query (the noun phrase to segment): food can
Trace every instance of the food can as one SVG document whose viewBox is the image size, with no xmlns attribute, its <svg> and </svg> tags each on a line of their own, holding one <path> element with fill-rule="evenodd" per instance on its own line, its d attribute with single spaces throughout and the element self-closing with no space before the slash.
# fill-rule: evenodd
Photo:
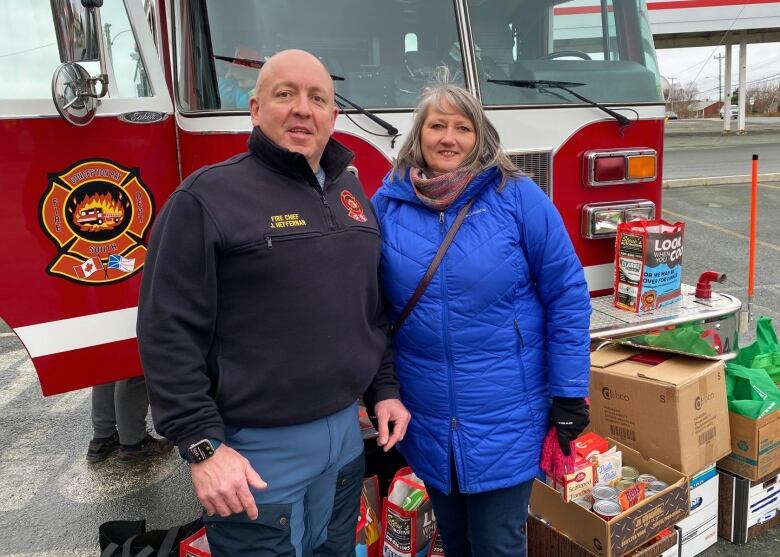
<svg viewBox="0 0 780 557">
<path fill-rule="evenodd" d="M 639 475 L 639 471 L 635 467 L 629 466 L 623 466 L 621 471 L 621 475 L 622 479 L 627 480 L 632 480 L 632 483 L 636 481 Z"/>
<path fill-rule="evenodd" d="M 656 477 L 650 474 L 640 474 L 637 478 L 637 482 L 643 482 L 647 484 L 651 482 L 657 481 Z"/>
<path fill-rule="evenodd" d="M 636 480 L 622 479 L 624 480 L 620 480 L 616 485 L 617 492 L 621 492 L 631 487 L 636 484 Z"/>
<path fill-rule="evenodd" d="M 573 502 L 589 511 L 592 510 L 592 504 L 590 500 L 586 498 L 580 498 L 573 500 Z"/>
<path fill-rule="evenodd" d="M 647 499 L 659 492 L 650 489 L 646 489 L 645 494 L 645 498 Z"/>
<path fill-rule="evenodd" d="M 598 485 L 593 488 L 592 493 L 594 500 L 617 500 L 618 495 L 618 491 L 614 488 L 610 486 Z"/>
<path fill-rule="evenodd" d="M 665 490 L 669 487 L 667 483 L 659 480 L 651 482 L 647 485 L 647 488 L 653 491 L 658 492 Z"/>
<path fill-rule="evenodd" d="M 597 500 L 592 507 L 593 512 L 606 521 L 609 521 L 613 518 L 621 514 L 622 510 L 621 505 L 617 502 L 613 500 Z"/>
</svg>

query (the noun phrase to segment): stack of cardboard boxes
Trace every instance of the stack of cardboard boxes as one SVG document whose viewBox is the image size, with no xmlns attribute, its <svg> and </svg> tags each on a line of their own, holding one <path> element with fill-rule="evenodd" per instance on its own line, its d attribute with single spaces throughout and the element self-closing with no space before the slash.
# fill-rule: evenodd
<svg viewBox="0 0 780 557">
<path fill-rule="evenodd" d="M 780 409 L 757 420 L 752 419 L 730 412 L 731 434 L 731 453 L 717 462 L 720 469 L 720 508 L 718 526 L 718 535 L 736 544 L 743 544 L 780 523 Z"/>
<path fill-rule="evenodd" d="M 730 453 L 731 446 L 723 362 L 615 345 L 593 352 L 591 356 L 591 427 L 594 432 L 614 440 L 642 471 L 661 477 L 659 466 L 678 474 L 679 482 L 666 481 L 678 492 L 658 506 L 652 498 L 635 509 L 629 509 L 630 519 L 604 522 L 596 517 L 593 526 L 561 500 L 557 509 L 553 508 L 552 493 L 537 484 L 531 502 L 532 514 L 543 520 L 544 527 L 576 541 L 587 554 L 609 557 L 624 555 L 652 541 L 659 531 L 671 526 L 675 529 L 677 542 L 670 554 L 676 557 L 693 557 L 716 542 L 718 518 L 718 474 L 713 464 Z M 536 552 L 535 541 L 529 540 L 529 555 L 541 555 L 546 553 Z M 659 549 L 645 555 L 668 555 Z"/>
<path fill-rule="evenodd" d="M 529 528 L 529 556 L 554 555 L 617 557 L 636 551 L 644 557 L 693 557 L 714 544 L 719 536 L 740 545 L 780 523 L 780 410 L 755 421 L 728 411 L 724 362 L 616 345 L 592 352 L 591 385 L 591 429 L 618 445 L 640 469 L 656 471 L 655 465 L 666 467 L 679 474 L 680 483 L 668 482 L 685 501 L 685 513 L 667 500 L 662 511 L 652 505 L 654 498 L 606 523 L 595 516 L 590 520 L 572 503 L 564 503 L 554 490 L 538 482 L 532 495 Z M 659 530 L 670 524 L 674 525 L 676 545 L 672 553 L 656 536 Z"/>
</svg>

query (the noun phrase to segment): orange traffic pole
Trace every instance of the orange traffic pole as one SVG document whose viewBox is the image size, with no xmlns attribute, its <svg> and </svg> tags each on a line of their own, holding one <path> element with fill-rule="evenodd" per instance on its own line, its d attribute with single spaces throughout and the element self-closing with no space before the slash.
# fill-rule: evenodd
<svg viewBox="0 0 780 557">
<path fill-rule="evenodd" d="M 753 153 L 752 160 L 751 196 L 750 215 L 749 256 L 748 269 L 748 320 L 753 321 L 752 313 L 754 292 L 755 272 L 755 256 L 756 234 L 758 180 L 758 155 Z"/>
</svg>

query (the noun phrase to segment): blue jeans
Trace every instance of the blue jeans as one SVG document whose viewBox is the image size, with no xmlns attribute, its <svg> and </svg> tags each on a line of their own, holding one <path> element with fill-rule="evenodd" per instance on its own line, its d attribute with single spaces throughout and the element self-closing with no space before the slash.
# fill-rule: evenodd
<svg viewBox="0 0 780 557">
<path fill-rule="evenodd" d="M 357 404 L 353 405 L 330 416 L 304 424 L 274 428 L 241 428 L 225 426 L 225 443 L 245 456 L 268 485 L 267 489 L 253 492 L 259 513 L 258 520 L 250 521 L 245 512 L 226 517 L 204 516 L 212 557 L 354 557 L 355 535 L 364 470 L 363 444 L 357 417 Z"/>
<path fill-rule="evenodd" d="M 431 487 L 427 488 L 434 510 L 436 521 L 444 548 L 447 557 L 526 557 L 526 542 L 525 527 L 533 479 L 516 486 L 480 493 L 464 494 L 459 491 L 455 468 L 451 463 L 451 479 L 450 494 L 445 494 Z"/>
</svg>

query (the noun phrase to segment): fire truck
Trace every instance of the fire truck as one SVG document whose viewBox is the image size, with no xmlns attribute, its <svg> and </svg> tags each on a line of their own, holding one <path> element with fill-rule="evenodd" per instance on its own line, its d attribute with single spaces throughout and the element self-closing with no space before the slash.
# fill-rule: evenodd
<svg viewBox="0 0 780 557">
<path fill-rule="evenodd" d="M 258 69 L 269 56 L 288 48 L 305 49 L 321 59 L 333 77 L 340 109 L 334 137 L 356 153 L 352 168 L 370 195 L 378 188 L 411 125 L 414 107 L 421 91 L 446 69 L 450 80 L 470 90 L 482 102 L 512 161 L 538 184 L 559 209 L 584 268 L 594 301 L 593 339 L 623 338 L 692 323 L 718 331 L 721 357 L 732 351 L 740 302 L 727 294 L 700 300 L 687 290 L 683 303 L 642 317 L 612 307 L 615 237 L 619 222 L 660 217 L 664 114 L 660 77 L 644 0 L 240 0 L 31 0 L 0 5 L 0 70 L 5 79 L 0 93 L 3 176 L 0 215 L 5 237 L 0 248 L 0 316 L 20 338 L 35 365 L 44 396 L 141 374 L 135 335 L 137 297 L 149 233 L 159 209 L 181 180 L 197 169 L 245 150 L 250 127 L 248 100 Z M 123 218 L 110 227 L 79 227 L 73 211 L 86 196 L 116 200 Z"/>
</svg>

